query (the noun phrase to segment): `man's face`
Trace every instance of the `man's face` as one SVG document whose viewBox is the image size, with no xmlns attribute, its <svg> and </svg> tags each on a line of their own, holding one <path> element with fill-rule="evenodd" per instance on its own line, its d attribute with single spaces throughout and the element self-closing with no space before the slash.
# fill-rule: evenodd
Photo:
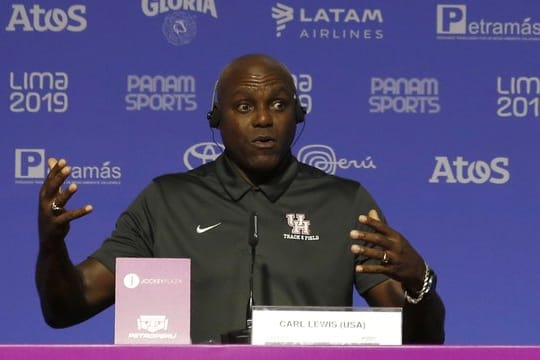
<svg viewBox="0 0 540 360">
<path fill-rule="evenodd" d="M 244 175 L 253 180 L 265 175 L 271 175 L 289 153 L 291 144 L 294 137 L 296 124 L 295 115 L 294 89 L 288 76 L 284 69 L 264 63 L 255 62 L 250 65 L 232 69 L 222 80 L 218 105 L 221 116 L 220 128 L 223 141 L 228 155 Z"/>
</svg>

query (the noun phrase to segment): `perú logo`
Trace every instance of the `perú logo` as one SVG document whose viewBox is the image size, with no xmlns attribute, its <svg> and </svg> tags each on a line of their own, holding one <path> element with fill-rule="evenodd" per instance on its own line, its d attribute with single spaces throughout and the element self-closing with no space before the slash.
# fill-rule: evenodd
<svg viewBox="0 0 540 360">
<path fill-rule="evenodd" d="M 287 221 L 288 225 L 292 228 L 291 233 L 295 235 L 310 235 L 310 221 L 305 219 L 305 214 L 297 214 L 291 213 L 293 214 L 286 214 Z"/>
<path fill-rule="evenodd" d="M 306 145 L 299 150 L 297 156 L 299 161 L 311 166 L 315 167 L 331 175 L 336 174 L 337 169 L 348 169 L 352 167 L 358 169 L 362 168 L 367 169 L 375 169 L 376 167 L 371 156 L 366 157 L 366 159 L 362 161 L 353 160 L 349 160 L 345 158 L 337 158 L 334 149 L 329 146 L 321 144 L 314 144 L 310 145 Z"/>
<path fill-rule="evenodd" d="M 278 2 L 276 5 L 272 7 L 272 17 L 276 22 L 276 36 L 281 38 L 282 33 L 285 29 L 287 23 L 293 20 L 294 14 L 294 10 L 293 8 Z"/>
<path fill-rule="evenodd" d="M 183 161 L 186 168 L 190 170 L 203 164 L 205 164 L 215 160 L 223 151 L 224 147 L 222 144 L 211 142 L 204 142 L 195 144 L 190 147 L 184 152 Z"/>
<path fill-rule="evenodd" d="M 487 182 L 494 184 L 504 184 L 508 182 L 510 178 L 510 173 L 507 168 L 509 164 L 509 159 L 505 157 L 499 157 L 495 158 L 488 163 L 480 160 L 471 162 L 466 161 L 459 155 L 454 161 L 450 161 L 447 156 L 438 156 L 434 158 L 437 162 L 431 177 L 428 183 L 439 183 L 442 178 L 445 183 L 452 183 L 467 184 L 471 183 L 478 184 L 483 184 Z"/>
<path fill-rule="evenodd" d="M 79 32 L 84 31 L 87 27 L 87 19 L 82 15 L 86 14 L 86 5 L 73 5 L 68 8 L 67 12 L 59 8 L 53 8 L 48 10 L 44 9 L 38 4 L 33 4 L 31 9 L 27 11 L 25 5 L 21 4 L 12 4 L 12 12 L 11 17 L 5 31 L 17 31 L 20 26 L 23 31 L 34 31 L 43 32 L 47 31 L 58 32 L 65 30 L 72 32 Z"/>
</svg>

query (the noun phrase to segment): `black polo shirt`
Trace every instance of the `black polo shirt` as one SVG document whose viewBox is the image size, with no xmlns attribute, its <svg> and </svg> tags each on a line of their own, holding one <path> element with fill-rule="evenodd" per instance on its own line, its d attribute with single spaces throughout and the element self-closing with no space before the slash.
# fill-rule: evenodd
<svg viewBox="0 0 540 360">
<path fill-rule="evenodd" d="M 257 305 L 328 306 L 351 306 L 353 285 L 362 293 L 384 280 L 385 276 L 354 273 L 354 264 L 364 262 L 365 258 L 356 258 L 350 251 L 350 230 L 364 226 L 357 222 L 358 216 L 377 206 L 371 197 L 361 185 L 354 181 L 329 175 L 315 168 L 298 162 L 293 157 L 284 173 L 265 184 L 255 188 L 243 180 L 232 167 L 226 156 L 220 156 L 217 160 L 185 173 L 165 175 L 157 178 L 143 191 L 120 217 L 112 234 L 92 256 L 114 272 L 116 257 L 174 257 L 191 259 L 191 336 L 194 343 L 215 339 L 222 333 L 244 327 L 249 289 L 251 250 L 249 243 L 250 213 L 258 213 L 259 235 L 254 276 L 254 297 Z"/>
</svg>

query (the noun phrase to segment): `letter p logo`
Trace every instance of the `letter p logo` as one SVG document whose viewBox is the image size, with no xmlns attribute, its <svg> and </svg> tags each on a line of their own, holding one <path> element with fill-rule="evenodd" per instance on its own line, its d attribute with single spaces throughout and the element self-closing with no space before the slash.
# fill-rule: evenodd
<svg viewBox="0 0 540 360">
<path fill-rule="evenodd" d="M 45 149 L 15 149 L 15 178 L 20 179 L 43 179 L 45 176 Z"/>
<path fill-rule="evenodd" d="M 437 5 L 437 34 L 466 34 L 467 22 L 466 23 L 467 15 L 467 9 L 466 5 Z"/>
</svg>

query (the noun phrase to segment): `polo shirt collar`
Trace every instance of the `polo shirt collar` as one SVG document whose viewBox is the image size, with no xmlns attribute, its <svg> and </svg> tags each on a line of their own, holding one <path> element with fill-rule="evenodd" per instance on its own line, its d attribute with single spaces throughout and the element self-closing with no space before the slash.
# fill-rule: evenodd
<svg viewBox="0 0 540 360">
<path fill-rule="evenodd" d="M 224 153 L 216 159 L 216 170 L 217 176 L 221 184 L 232 200 L 237 201 L 245 195 L 249 191 L 259 189 L 270 201 L 275 202 L 288 188 L 296 176 L 298 169 L 298 162 L 291 154 L 289 163 L 283 172 L 275 176 L 265 183 L 258 186 L 254 186 L 245 181 L 235 169 L 231 163 L 231 161 Z"/>
</svg>

